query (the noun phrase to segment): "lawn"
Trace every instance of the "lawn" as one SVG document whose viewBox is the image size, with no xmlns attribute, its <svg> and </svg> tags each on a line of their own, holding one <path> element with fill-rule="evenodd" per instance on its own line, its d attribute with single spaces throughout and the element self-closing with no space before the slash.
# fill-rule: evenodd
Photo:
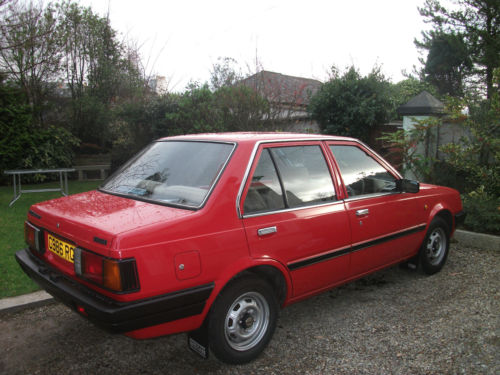
<svg viewBox="0 0 500 375">
<path fill-rule="evenodd" d="M 34 203 L 54 198 L 62 196 L 57 192 L 35 193 L 24 194 L 14 203 L 12 207 L 7 206 L 13 197 L 13 190 L 12 186 L 0 186 L 0 298 L 19 295 L 38 290 L 38 286 L 27 277 L 16 262 L 14 256 L 15 252 L 26 247 L 24 240 L 24 223 L 28 209 Z M 101 181 L 69 181 L 68 184 L 70 194 L 93 190 L 99 185 Z M 59 182 L 32 185 L 23 185 L 23 189 L 38 188 L 59 187 Z"/>
</svg>

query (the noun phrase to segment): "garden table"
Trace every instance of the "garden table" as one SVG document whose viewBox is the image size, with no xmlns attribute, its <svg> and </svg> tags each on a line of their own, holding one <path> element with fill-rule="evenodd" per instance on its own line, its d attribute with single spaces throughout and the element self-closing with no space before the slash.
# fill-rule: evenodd
<svg viewBox="0 0 500 375">
<path fill-rule="evenodd" d="M 42 169 L 20 170 L 5 170 L 4 174 L 13 176 L 13 180 L 14 196 L 10 203 L 9 202 L 9 207 L 13 205 L 20 197 L 22 193 L 49 192 L 56 191 L 60 191 L 65 197 L 68 193 L 67 173 L 76 171 L 74 168 L 60 168 L 58 169 Z M 59 173 L 60 188 L 29 189 L 22 189 L 21 180 L 21 175 L 32 174 L 46 174 L 49 173 Z"/>
</svg>

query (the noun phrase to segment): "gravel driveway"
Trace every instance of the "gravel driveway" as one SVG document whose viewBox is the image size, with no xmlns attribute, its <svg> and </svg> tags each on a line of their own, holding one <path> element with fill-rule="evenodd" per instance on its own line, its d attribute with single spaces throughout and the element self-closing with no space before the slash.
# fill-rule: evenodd
<svg viewBox="0 0 500 375">
<path fill-rule="evenodd" d="M 212 356 L 206 362 L 188 350 L 184 334 L 143 341 L 135 341 L 124 336 L 109 334 L 97 328 L 62 305 L 57 304 L 0 316 L 0 374 L 198 374 L 494 374 L 500 374 L 500 251 L 468 249 L 454 243 L 447 264 L 441 272 L 430 277 L 396 267 L 391 268 L 282 310 L 277 330 L 268 348 L 255 362 L 241 366 L 229 366 L 219 362 Z"/>
</svg>

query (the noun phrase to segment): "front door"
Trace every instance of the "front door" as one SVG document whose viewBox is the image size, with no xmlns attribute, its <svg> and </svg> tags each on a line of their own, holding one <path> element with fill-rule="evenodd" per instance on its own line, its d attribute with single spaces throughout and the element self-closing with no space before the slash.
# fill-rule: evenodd
<svg viewBox="0 0 500 375">
<path fill-rule="evenodd" d="M 345 204 L 352 230 L 351 276 L 358 276 L 374 269 L 380 268 L 403 259 L 415 251 L 415 236 L 420 236 L 425 227 L 425 222 L 421 223 L 416 219 L 417 201 L 411 193 L 401 193 L 396 187 L 396 181 L 399 177 L 381 160 L 357 143 L 341 142 L 329 145 L 338 166 L 347 191 L 347 197 Z"/>
</svg>

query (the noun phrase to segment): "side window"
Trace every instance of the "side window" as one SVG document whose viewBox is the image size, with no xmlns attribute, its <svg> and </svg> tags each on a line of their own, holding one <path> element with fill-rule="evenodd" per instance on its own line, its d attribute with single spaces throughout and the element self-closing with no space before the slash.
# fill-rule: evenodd
<svg viewBox="0 0 500 375">
<path fill-rule="evenodd" d="M 253 176 L 244 204 L 244 210 L 245 214 L 252 213 L 270 211 L 285 208 L 285 203 L 277 173 L 273 162 L 267 149 L 264 149 L 261 155 Z"/>
<path fill-rule="evenodd" d="M 396 179 L 381 165 L 377 161 L 367 154 L 361 149 L 355 146 L 341 145 L 337 146 L 329 146 L 337 162 L 349 195 L 350 197 L 370 194 L 396 191 Z"/>
<path fill-rule="evenodd" d="M 331 176 L 323 154 L 319 146 L 295 146 L 274 148 L 270 149 L 282 180 L 286 195 L 287 206 L 292 208 L 317 203 L 323 203 L 335 200 L 335 192 Z"/>
<path fill-rule="evenodd" d="M 271 148 L 263 150 L 252 178 L 251 183 L 244 204 L 244 212 L 247 214 L 299 207 L 314 204 L 335 201 L 335 192 L 331 176 L 323 154 L 319 146 L 312 146 L 292 146 Z"/>
</svg>

